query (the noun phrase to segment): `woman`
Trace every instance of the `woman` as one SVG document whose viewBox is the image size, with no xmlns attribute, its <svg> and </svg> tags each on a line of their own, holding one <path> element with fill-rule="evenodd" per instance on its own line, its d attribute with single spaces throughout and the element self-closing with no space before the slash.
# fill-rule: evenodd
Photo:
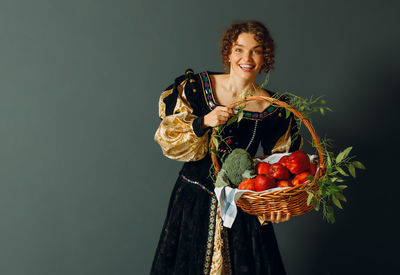
<svg viewBox="0 0 400 275">
<path fill-rule="evenodd" d="M 185 162 L 172 192 L 167 215 L 153 263 L 151 274 L 285 274 L 285 272 L 271 223 L 287 221 L 291 216 L 287 213 L 271 213 L 262 217 L 249 215 L 238 209 L 238 213 L 232 228 L 223 228 L 218 211 L 218 202 L 213 192 L 214 186 L 210 176 L 211 159 L 208 146 L 212 127 L 224 124 L 234 112 L 228 105 L 250 95 L 273 96 L 272 92 L 261 88 L 254 80 L 261 71 L 269 72 L 272 68 L 274 60 L 274 45 L 269 33 L 262 23 L 253 21 L 231 24 L 222 36 L 221 50 L 224 66 L 230 73 L 220 73 L 202 72 L 196 75 L 189 69 L 161 94 L 159 105 L 159 115 L 162 120 L 154 138 L 160 145 L 164 155 L 172 159 Z M 241 148 L 245 149 L 254 157 L 260 143 L 265 154 L 294 151 L 301 146 L 301 138 L 293 139 L 297 129 L 292 115 L 286 118 L 284 110 L 263 101 L 253 101 L 246 104 L 243 118 L 239 124 L 235 123 L 224 128 L 224 135 L 230 137 L 227 142 L 230 147 L 221 145 L 218 150 L 222 153 L 229 153 L 230 149 Z"/>
</svg>

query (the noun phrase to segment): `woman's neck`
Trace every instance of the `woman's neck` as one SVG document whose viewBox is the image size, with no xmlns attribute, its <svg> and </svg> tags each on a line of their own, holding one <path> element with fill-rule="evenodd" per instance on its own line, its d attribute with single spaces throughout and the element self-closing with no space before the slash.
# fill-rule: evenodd
<svg viewBox="0 0 400 275">
<path fill-rule="evenodd" d="M 232 93 L 233 97 L 237 97 L 245 93 L 249 93 L 254 92 L 258 89 L 258 85 L 255 83 L 255 79 L 249 79 L 249 80 L 237 77 L 231 74 L 228 74 L 227 85 L 226 87 L 228 91 Z"/>
</svg>

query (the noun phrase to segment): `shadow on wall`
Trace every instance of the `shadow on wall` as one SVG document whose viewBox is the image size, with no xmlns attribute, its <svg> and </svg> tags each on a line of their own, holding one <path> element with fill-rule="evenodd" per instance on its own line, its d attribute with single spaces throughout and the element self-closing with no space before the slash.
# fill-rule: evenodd
<svg viewBox="0 0 400 275">
<path fill-rule="evenodd" d="M 386 54 L 384 58 L 376 56 L 373 63 L 370 56 L 366 65 L 360 63 L 358 68 L 349 71 L 357 72 L 352 76 L 359 78 L 357 89 L 358 93 L 349 94 L 347 99 L 355 110 L 353 120 L 359 119 L 362 123 L 354 125 L 355 129 L 342 129 L 343 133 L 335 133 L 339 135 L 345 133 L 349 140 L 357 140 L 354 149 L 358 159 L 364 163 L 368 170 L 363 171 L 359 170 L 357 179 L 350 179 L 345 183 L 350 187 L 345 194 L 348 200 L 344 205 L 344 210 L 335 209 L 337 219 L 335 224 L 329 226 L 319 233 L 318 244 L 313 252 L 315 265 L 310 274 L 326 275 L 341 274 L 393 274 L 393 270 L 399 270 L 400 266 L 397 258 L 399 242 L 394 240 L 398 234 L 394 222 L 393 210 L 398 208 L 395 195 L 400 191 L 399 185 L 395 181 L 398 162 L 395 156 L 400 152 L 397 143 L 400 139 L 397 122 L 400 96 L 400 81 L 398 77 L 399 68 L 398 55 L 394 53 Z M 350 144 L 335 144 L 340 148 L 344 148 Z"/>
</svg>

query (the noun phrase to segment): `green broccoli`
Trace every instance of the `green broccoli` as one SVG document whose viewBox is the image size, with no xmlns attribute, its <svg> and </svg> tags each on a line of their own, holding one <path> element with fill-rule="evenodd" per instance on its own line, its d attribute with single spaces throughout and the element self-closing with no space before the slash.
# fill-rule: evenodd
<svg viewBox="0 0 400 275">
<path fill-rule="evenodd" d="M 236 187 L 245 179 L 244 174 L 245 173 L 249 175 L 254 173 L 254 163 L 252 158 L 250 154 L 246 150 L 239 148 L 232 151 L 223 162 L 220 173 L 219 173 L 216 184 L 217 187 L 227 185 L 223 183 L 228 180 L 230 184 Z"/>
</svg>

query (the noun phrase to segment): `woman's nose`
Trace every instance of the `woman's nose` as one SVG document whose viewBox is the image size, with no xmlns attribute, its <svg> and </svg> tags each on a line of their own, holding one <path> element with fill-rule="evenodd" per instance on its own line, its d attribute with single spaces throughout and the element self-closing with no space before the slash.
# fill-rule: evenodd
<svg viewBox="0 0 400 275">
<path fill-rule="evenodd" d="M 247 52 L 244 54 L 244 59 L 247 61 L 251 61 L 252 59 L 251 51 Z"/>
</svg>

